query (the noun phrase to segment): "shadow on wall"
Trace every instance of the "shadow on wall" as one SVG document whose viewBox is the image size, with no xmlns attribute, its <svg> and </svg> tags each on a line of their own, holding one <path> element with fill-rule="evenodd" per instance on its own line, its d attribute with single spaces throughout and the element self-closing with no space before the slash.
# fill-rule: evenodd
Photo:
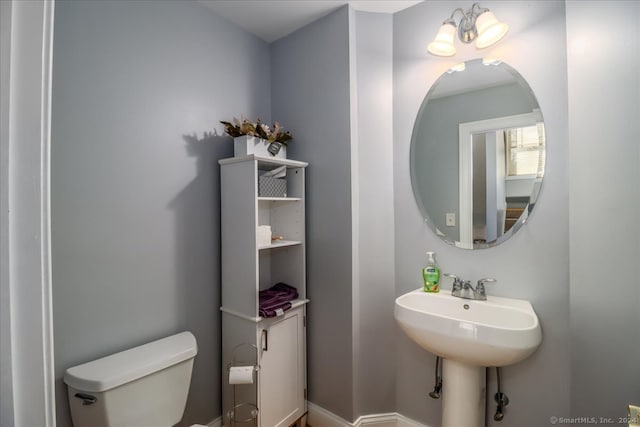
<svg viewBox="0 0 640 427">
<path fill-rule="evenodd" d="M 169 208 L 175 212 L 176 283 L 183 288 L 176 295 L 176 316 L 182 329 L 192 331 L 198 343 L 198 354 L 195 360 L 190 391 L 184 417 L 179 426 L 211 422 L 221 414 L 220 375 L 221 355 L 220 276 L 220 179 L 218 159 L 233 156 L 233 145 L 229 137 L 206 133 L 200 140 L 196 136 L 184 135 L 185 149 L 190 157 L 195 157 L 197 162 L 196 176 L 169 204 Z"/>
</svg>

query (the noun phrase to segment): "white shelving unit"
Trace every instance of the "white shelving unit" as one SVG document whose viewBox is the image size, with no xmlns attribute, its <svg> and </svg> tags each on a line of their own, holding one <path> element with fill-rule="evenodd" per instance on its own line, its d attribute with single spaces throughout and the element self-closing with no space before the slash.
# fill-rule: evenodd
<svg viewBox="0 0 640 427">
<path fill-rule="evenodd" d="M 221 179 L 222 303 L 222 330 L 223 426 L 255 426 L 253 421 L 232 423 L 229 415 L 235 405 L 246 403 L 252 404 L 237 409 L 236 420 L 251 419 L 250 406 L 257 405 L 258 411 L 255 427 L 287 427 L 298 424 L 307 411 L 306 396 L 306 302 L 305 241 L 305 187 L 304 174 L 307 163 L 293 160 L 266 158 L 251 156 L 220 160 Z M 259 291 L 270 288 L 279 281 L 298 289 L 298 299 L 292 302 L 292 307 L 279 317 L 264 318 L 259 315 Z M 259 194 L 258 178 L 263 173 L 286 165 L 286 197 L 272 197 Z M 228 367 L 238 363 L 239 356 L 245 364 L 253 364 L 259 367 L 253 384 L 235 385 L 235 391 L 228 381 Z M 282 237 L 268 245 L 257 245 L 257 229 L 259 225 L 270 225 L 274 236 Z"/>
</svg>

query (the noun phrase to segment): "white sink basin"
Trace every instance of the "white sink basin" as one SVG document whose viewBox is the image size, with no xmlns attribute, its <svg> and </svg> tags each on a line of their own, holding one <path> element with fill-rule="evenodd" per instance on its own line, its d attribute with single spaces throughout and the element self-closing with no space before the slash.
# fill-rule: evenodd
<svg viewBox="0 0 640 427">
<path fill-rule="evenodd" d="M 426 293 L 419 289 L 398 297 L 395 304 L 394 315 L 403 331 L 423 348 L 441 357 L 473 365 L 486 366 L 504 366 L 516 363 L 526 358 L 534 352 L 541 342 L 541 331 L 538 318 L 530 303 L 525 300 L 488 296 L 486 301 L 469 300 L 451 296 L 449 290 L 438 293 Z"/>
</svg>

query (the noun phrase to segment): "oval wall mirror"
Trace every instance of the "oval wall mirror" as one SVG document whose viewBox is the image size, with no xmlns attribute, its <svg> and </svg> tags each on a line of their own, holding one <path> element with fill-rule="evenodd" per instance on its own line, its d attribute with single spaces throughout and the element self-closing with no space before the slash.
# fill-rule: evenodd
<svg viewBox="0 0 640 427">
<path fill-rule="evenodd" d="M 535 95 L 525 80 L 515 69 L 498 60 L 475 59 L 456 66 L 441 76 L 429 90 L 418 113 L 412 135 L 410 154 L 410 171 L 414 195 L 426 221 L 437 235 L 450 244 L 467 249 L 489 248 L 503 242 L 515 234 L 526 221 L 535 205 L 542 184 L 545 166 L 546 142 L 543 118 Z"/>
</svg>

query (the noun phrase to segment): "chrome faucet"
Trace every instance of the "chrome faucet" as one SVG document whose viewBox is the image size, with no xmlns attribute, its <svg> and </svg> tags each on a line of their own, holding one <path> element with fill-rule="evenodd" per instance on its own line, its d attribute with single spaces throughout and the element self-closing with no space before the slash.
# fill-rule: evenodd
<svg viewBox="0 0 640 427">
<path fill-rule="evenodd" d="M 465 281 L 452 274 L 446 273 L 444 275 L 454 279 L 451 295 L 457 297 L 474 300 L 486 300 L 487 298 L 484 283 L 494 283 L 498 281 L 496 279 L 486 278 L 478 280 L 475 290 L 469 280 Z"/>
</svg>

